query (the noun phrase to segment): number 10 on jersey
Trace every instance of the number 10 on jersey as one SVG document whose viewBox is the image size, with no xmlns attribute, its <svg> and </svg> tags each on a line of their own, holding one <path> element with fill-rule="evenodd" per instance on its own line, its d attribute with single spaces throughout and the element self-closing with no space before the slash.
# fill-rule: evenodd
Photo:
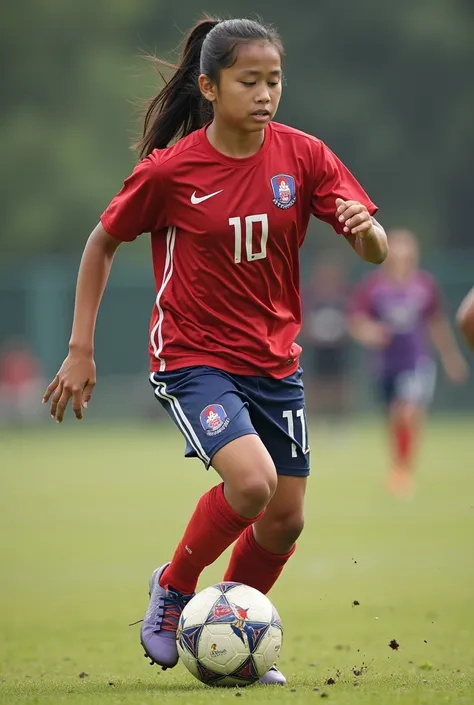
<svg viewBox="0 0 474 705">
<path fill-rule="evenodd" d="M 268 236 L 268 218 L 267 214 L 258 214 L 256 215 L 250 215 L 245 217 L 245 249 L 247 262 L 253 261 L 266 258 L 266 248 Z M 242 239 L 243 235 L 242 220 L 240 217 L 234 217 L 229 219 L 229 225 L 233 226 L 235 236 L 234 263 L 242 263 Z M 259 223 L 261 227 L 260 250 L 255 253 L 253 248 L 254 244 L 254 225 Z"/>
</svg>

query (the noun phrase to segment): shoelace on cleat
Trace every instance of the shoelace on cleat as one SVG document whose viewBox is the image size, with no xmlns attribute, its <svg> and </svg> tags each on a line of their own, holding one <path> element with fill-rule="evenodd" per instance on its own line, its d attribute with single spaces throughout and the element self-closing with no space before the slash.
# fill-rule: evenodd
<svg viewBox="0 0 474 705">
<path fill-rule="evenodd" d="M 155 617 L 156 619 L 155 626 L 157 627 L 156 631 L 164 630 L 176 632 L 178 628 L 179 618 L 184 607 L 184 605 L 180 606 L 174 601 L 160 596 Z M 144 621 L 143 618 L 129 624 L 129 626 L 133 626 Z"/>
<path fill-rule="evenodd" d="M 160 595 L 156 608 L 156 612 L 154 616 L 156 629 L 155 631 L 165 630 L 166 631 L 176 632 L 178 628 L 179 619 L 182 611 L 188 602 L 194 597 L 194 593 L 189 595 L 184 595 L 176 591 L 172 588 L 168 588 L 166 596 Z M 144 621 L 144 619 L 140 619 L 128 625 L 133 626 Z"/>
<path fill-rule="evenodd" d="M 165 596 L 160 596 L 157 611 L 157 621 L 156 623 L 157 631 L 161 630 L 173 632 L 177 632 L 179 619 L 184 608 L 193 595 L 183 595 L 169 587 Z"/>
<path fill-rule="evenodd" d="M 165 599 L 164 602 L 164 608 L 160 628 L 165 631 L 169 631 L 176 632 L 178 628 L 178 624 L 179 620 L 183 607 L 180 606 L 173 601 Z"/>
</svg>

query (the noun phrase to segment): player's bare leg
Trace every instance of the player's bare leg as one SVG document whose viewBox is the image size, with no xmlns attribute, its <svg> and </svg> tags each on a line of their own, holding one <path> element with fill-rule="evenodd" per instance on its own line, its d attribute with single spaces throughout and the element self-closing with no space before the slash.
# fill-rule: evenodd
<svg viewBox="0 0 474 705">
<path fill-rule="evenodd" d="M 277 488 L 264 514 L 253 526 L 253 533 L 259 545 L 268 552 L 275 554 L 286 554 L 291 551 L 304 528 L 304 501 L 307 482 L 307 477 L 279 475 Z"/>
<path fill-rule="evenodd" d="M 258 434 L 243 436 L 232 441 L 219 450 L 212 459 L 212 466 L 223 480 L 225 496 L 229 504 L 235 512 L 244 517 L 252 518 L 261 512 L 268 504 L 276 491 L 278 479 L 273 461 Z"/>
<path fill-rule="evenodd" d="M 277 488 L 262 517 L 244 532 L 234 547 L 229 566 L 224 579 L 248 584 L 266 594 L 277 580 L 285 565 L 295 548 L 295 543 L 303 529 L 304 522 L 303 509 L 307 478 L 303 477 L 279 475 Z M 275 666 L 259 682 L 268 685 L 284 685 L 287 679 Z"/>
<path fill-rule="evenodd" d="M 276 471 L 271 458 L 258 435 L 249 434 L 233 440 L 217 452 L 212 460 L 212 464 L 223 480 L 223 484 L 213 488 L 201 498 L 170 563 L 155 570 L 150 582 L 150 600 L 141 630 L 141 642 L 146 654 L 151 660 L 165 669 L 174 667 L 178 660 L 176 636 L 180 614 L 193 595 L 200 574 L 204 568 L 214 562 L 260 515 L 275 492 L 277 481 Z"/>
<path fill-rule="evenodd" d="M 393 460 L 387 484 L 389 490 L 392 494 L 406 498 L 411 496 L 413 489 L 414 456 L 419 435 L 423 421 L 424 411 L 421 407 L 412 403 L 401 401 L 394 401 L 390 407 L 389 412 L 389 432 L 393 447 Z"/>
</svg>

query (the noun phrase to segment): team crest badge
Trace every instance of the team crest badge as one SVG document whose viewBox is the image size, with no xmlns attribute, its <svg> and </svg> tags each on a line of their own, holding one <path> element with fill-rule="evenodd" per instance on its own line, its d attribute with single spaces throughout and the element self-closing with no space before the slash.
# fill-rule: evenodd
<svg viewBox="0 0 474 705">
<path fill-rule="evenodd" d="M 228 425 L 230 421 L 223 406 L 219 404 L 214 404 L 206 407 L 200 412 L 200 420 L 202 428 L 208 436 L 214 436 L 222 432 Z"/>
<path fill-rule="evenodd" d="M 296 200 L 295 189 L 295 179 L 291 176 L 284 174 L 280 174 L 271 178 L 271 184 L 274 197 L 273 202 L 276 206 L 282 209 L 287 209 L 294 205 Z"/>
</svg>

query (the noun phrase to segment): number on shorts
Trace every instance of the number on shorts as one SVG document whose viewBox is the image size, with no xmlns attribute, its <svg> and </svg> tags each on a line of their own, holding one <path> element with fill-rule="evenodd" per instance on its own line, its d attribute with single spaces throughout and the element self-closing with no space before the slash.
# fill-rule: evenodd
<svg viewBox="0 0 474 705">
<path fill-rule="evenodd" d="M 284 410 L 282 416 L 287 420 L 289 436 L 295 441 L 291 445 L 291 449 L 292 457 L 297 457 L 297 446 L 295 436 L 295 422 L 293 410 Z M 301 428 L 301 445 L 303 452 L 307 452 L 307 434 L 305 414 L 303 408 L 296 410 L 296 418 L 300 420 Z"/>
</svg>

